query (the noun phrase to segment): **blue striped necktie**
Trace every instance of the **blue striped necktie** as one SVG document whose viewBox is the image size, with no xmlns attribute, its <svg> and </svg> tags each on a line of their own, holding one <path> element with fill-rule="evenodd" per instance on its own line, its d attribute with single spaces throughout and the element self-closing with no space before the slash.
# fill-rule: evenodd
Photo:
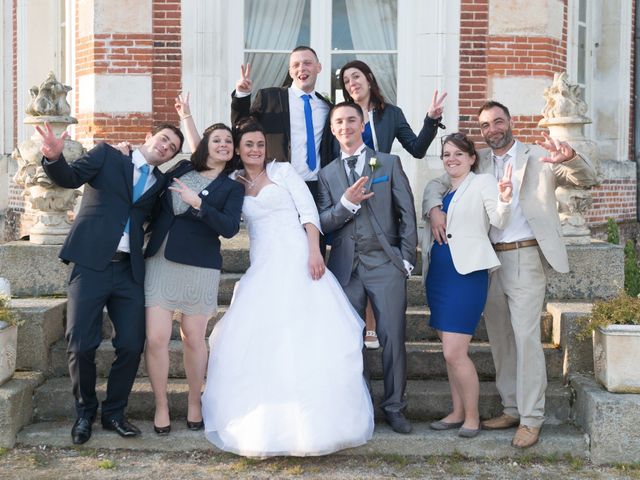
<svg viewBox="0 0 640 480">
<path fill-rule="evenodd" d="M 312 115 L 312 111 L 310 103 L 311 95 L 305 94 L 302 97 L 304 104 L 304 109 L 306 129 L 306 134 L 307 140 L 306 144 L 307 150 L 307 164 L 310 170 L 314 171 L 316 167 L 316 157 L 315 138 Z"/>
<path fill-rule="evenodd" d="M 149 165 L 145 163 L 140 168 L 140 176 L 138 180 L 135 184 L 133 188 L 132 203 L 134 203 L 142 196 L 149 174 Z M 131 220 L 127 220 L 127 225 L 126 223 L 124 232 L 129 233 L 130 221 Z"/>
</svg>

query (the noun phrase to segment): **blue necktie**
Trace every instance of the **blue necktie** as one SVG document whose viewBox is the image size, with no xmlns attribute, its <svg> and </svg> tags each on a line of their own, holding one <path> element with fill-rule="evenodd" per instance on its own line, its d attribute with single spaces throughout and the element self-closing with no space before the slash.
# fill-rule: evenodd
<svg viewBox="0 0 640 480">
<path fill-rule="evenodd" d="M 140 168 L 140 176 L 138 180 L 135 184 L 133 188 L 133 199 L 132 203 L 135 203 L 140 197 L 143 193 L 149 174 L 149 165 L 145 163 Z M 126 223 L 124 232 L 129 233 L 130 221 L 131 220 L 127 220 L 127 225 Z"/>
<path fill-rule="evenodd" d="M 310 103 L 311 95 L 304 94 L 302 98 L 304 102 L 304 109 L 306 129 L 307 139 L 306 145 L 307 147 L 307 164 L 310 170 L 314 171 L 316 167 L 316 157 L 315 138 L 312 115 L 312 111 Z"/>
</svg>

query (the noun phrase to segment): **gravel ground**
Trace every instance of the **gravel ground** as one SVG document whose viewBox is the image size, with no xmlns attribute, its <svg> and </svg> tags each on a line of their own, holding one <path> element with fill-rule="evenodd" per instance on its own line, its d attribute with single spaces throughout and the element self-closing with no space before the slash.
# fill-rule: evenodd
<svg viewBox="0 0 640 480">
<path fill-rule="evenodd" d="M 640 465 L 595 466 L 576 458 L 532 458 L 522 457 L 517 460 L 485 461 L 469 460 L 459 456 L 409 458 L 397 455 L 358 457 L 336 455 L 318 458 L 277 458 L 260 461 L 243 458 L 228 454 L 215 454 L 200 452 L 168 453 L 121 450 L 64 449 L 37 447 L 18 447 L 14 449 L 0 449 L 0 479 L 27 480 L 53 479 L 57 480 L 134 479 L 182 479 L 250 478 L 255 479 L 282 478 L 316 479 L 433 478 L 478 478 L 495 480 L 520 479 L 640 479 Z"/>
</svg>

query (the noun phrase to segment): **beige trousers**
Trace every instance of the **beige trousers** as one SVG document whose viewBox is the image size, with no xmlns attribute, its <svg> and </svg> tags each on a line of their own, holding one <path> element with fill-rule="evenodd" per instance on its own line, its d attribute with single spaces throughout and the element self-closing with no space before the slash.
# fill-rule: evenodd
<svg viewBox="0 0 640 480">
<path fill-rule="evenodd" d="M 536 246 L 496 253 L 503 265 L 491 274 L 487 302 L 484 312 L 486 326 L 496 370 L 496 385 L 501 397 L 505 414 L 520 419 L 521 424 L 538 428 L 544 421 L 545 392 L 547 384 L 546 365 L 541 339 L 540 322 L 546 287 L 546 280 L 539 250 Z"/>
</svg>

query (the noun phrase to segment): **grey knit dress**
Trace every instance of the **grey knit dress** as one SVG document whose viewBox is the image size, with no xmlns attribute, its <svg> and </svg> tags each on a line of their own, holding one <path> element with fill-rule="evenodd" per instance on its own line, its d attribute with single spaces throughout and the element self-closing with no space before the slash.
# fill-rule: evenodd
<svg viewBox="0 0 640 480">
<path fill-rule="evenodd" d="M 216 312 L 220 270 L 181 264 L 166 259 L 164 255 L 167 238 L 167 236 L 156 254 L 146 260 L 145 287 L 145 303 L 147 307 L 158 306 L 171 311 L 178 311 L 185 315 L 203 315 L 210 317 Z M 189 171 L 179 179 L 193 190 L 198 192 L 205 188 L 212 180 L 195 171 Z M 172 198 L 173 214 L 178 215 L 184 213 L 190 206 L 181 200 L 180 194 L 168 191 Z"/>
</svg>

